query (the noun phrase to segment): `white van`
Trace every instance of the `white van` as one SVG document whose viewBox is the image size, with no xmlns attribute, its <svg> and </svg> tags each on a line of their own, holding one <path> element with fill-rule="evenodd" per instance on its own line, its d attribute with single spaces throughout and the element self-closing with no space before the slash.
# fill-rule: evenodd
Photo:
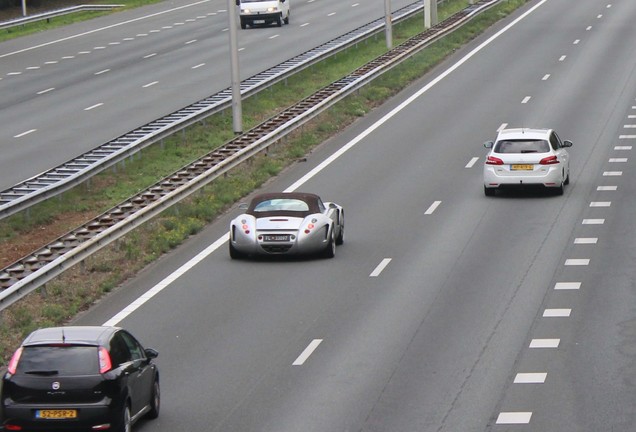
<svg viewBox="0 0 636 432">
<path fill-rule="evenodd" d="M 289 25 L 289 13 L 290 15 L 289 4 L 290 0 L 236 0 L 236 4 L 240 7 L 239 15 L 241 28 L 245 29 L 248 25 L 253 26 L 258 24 L 269 25 L 274 23 L 280 27 L 284 23 Z"/>
</svg>

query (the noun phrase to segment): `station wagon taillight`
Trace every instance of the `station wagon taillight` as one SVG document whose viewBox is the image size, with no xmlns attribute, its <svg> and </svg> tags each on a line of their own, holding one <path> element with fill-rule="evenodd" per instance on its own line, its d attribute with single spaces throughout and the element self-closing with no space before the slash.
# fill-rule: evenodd
<svg viewBox="0 0 636 432">
<path fill-rule="evenodd" d="M 541 159 L 539 163 L 542 165 L 545 165 L 558 164 L 559 162 L 557 158 L 558 157 L 554 155 L 552 156 L 551 156 Z"/>
<path fill-rule="evenodd" d="M 23 347 L 21 347 L 17 350 L 16 350 L 12 357 L 10 361 L 7 369 L 9 373 L 14 374 L 15 374 L 19 360 L 21 356 L 23 351 Z"/>
<path fill-rule="evenodd" d="M 111 360 L 110 355 L 107 350 L 103 347 L 99 347 L 98 353 L 99 357 L 99 364 L 100 370 L 99 372 L 103 374 L 111 370 L 112 368 L 112 364 Z"/>
<path fill-rule="evenodd" d="M 488 156 L 485 163 L 488 165 L 502 165 L 504 164 L 502 159 L 492 156 Z"/>
</svg>

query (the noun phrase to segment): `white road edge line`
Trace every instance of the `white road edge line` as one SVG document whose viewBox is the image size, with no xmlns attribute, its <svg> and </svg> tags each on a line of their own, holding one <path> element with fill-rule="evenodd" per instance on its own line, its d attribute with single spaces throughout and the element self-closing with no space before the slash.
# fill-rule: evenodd
<svg viewBox="0 0 636 432">
<path fill-rule="evenodd" d="M 478 53 L 513 27 L 530 15 L 549 0 L 542 0 L 536 4 L 471 51 L 457 62 L 384 116 L 370 127 L 338 150 L 312 170 L 285 190 L 287 192 L 294 191 L 305 183 L 375 130 L 436 85 L 460 67 Z M 120 322 L 140 306 L 167 286 L 195 265 L 219 248 L 227 241 L 229 236 L 226 234 L 209 246 L 166 278 L 153 287 L 131 304 L 105 323 L 104 325 L 113 326 Z M 15 52 L 0 56 L 0 58 L 17 53 Z M 141 299 L 144 299 L 142 303 L 134 307 Z M 126 23 L 120 23 L 110 27 L 115 27 Z M 82 35 L 75 35 L 67 39 L 71 39 Z M 206 0 L 198 3 L 206 3 Z M 180 7 L 173 10 L 182 9 Z"/>
<path fill-rule="evenodd" d="M 307 359 L 311 356 L 318 346 L 322 343 L 323 339 L 314 339 L 301 354 L 293 363 L 292 365 L 297 366 L 303 365 Z"/>
<path fill-rule="evenodd" d="M 370 277 L 378 277 L 386 267 L 392 260 L 391 258 L 384 258 L 376 267 L 369 276 Z"/>
</svg>

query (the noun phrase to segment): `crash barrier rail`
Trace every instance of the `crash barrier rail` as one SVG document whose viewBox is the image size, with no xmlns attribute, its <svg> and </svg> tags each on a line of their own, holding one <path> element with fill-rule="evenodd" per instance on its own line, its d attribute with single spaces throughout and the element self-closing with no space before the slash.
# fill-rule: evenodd
<svg viewBox="0 0 636 432">
<path fill-rule="evenodd" d="M 72 13 L 84 11 L 99 11 L 110 10 L 125 6 L 120 4 L 106 5 L 98 5 L 84 4 L 86 5 L 81 5 L 58 9 L 37 14 L 29 15 L 15 19 L 0 22 L 0 29 L 6 29 L 18 26 L 43 20 L 49 20 L 52 18 L 61 16 Z"/>
<path fill-rule="evenodd" d="M 140 127 L 58 166 L 17 184 L 0 192 L 0 220 L 82 184 L 93 176 L 123 161 L 149 146 L 220 111 L 231 108 L 232 102 L 232 89 L 228 88 L 157 120 Z M 356 44 L 369 37 L 382 31 L 385 24 L 384 19 L 378 19 L 251 77 L 246 79 L 239 84 L 242 97 L 249 97 L 297 73 L 306 68 Z M 400 21 L 410 17 L 422 10 L 423 6 L 421 0 L 404 7 L 394 13 L 394 21 Z"/>
<path fill-rule="evenodd" d="M 501 0 L 481 0 L 428 30 L 410 39 L 377 58 L 227 143 L 76 229 L 0 271 L 0 310 L 3 310 L 18 300 L 99 250 L 198 190 L 223 174 L 254 156 L 335 104 L 435 41 L 454 30 Z"/>
</svg>

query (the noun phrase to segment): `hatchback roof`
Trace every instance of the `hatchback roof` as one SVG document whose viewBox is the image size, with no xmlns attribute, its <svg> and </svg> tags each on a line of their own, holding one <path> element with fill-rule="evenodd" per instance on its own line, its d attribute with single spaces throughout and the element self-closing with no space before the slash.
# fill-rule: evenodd
<svg viewBox="0 0 636 432">
<path fill-rule="evenodd" d="M 67 326 L 65 327 L 55 327 L 38 329 L 33 332 L 26 338 L 22 344 L 24 346 L 28 346 L 43 345 L 57 343 L 91 345 L 97 346 L 106 344 L 112 334 L 120 329 L 116 327 L 94 326 Z"/>
<path fill-rule="evenodd" d="M 497 140 L 528 139 L 540 139 L 549 140 L 550 135 L 552 131 L 551 129 L 527 128 L 511 128 L 509 129 L 503 129 L 498 133 Z"/>
</svg>

